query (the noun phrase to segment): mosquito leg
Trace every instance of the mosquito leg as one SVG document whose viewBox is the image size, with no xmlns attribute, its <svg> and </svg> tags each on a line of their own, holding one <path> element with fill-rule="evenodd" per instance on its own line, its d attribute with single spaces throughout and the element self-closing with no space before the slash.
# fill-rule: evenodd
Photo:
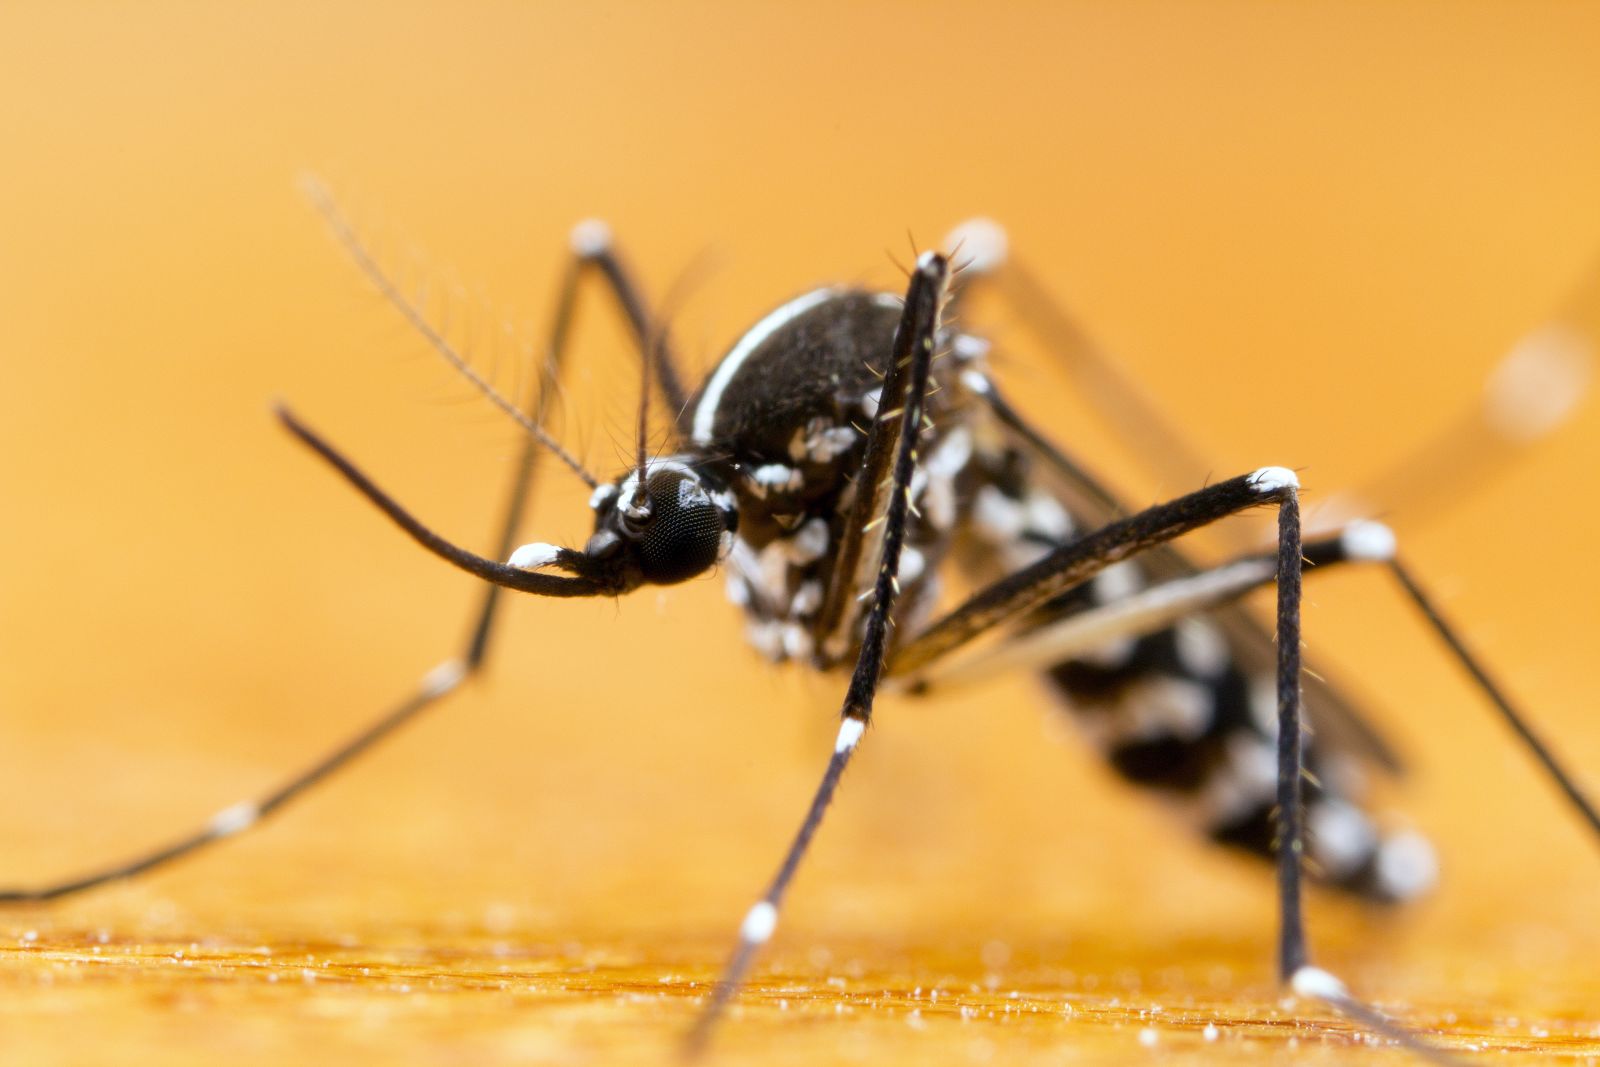
<svg viewBox="0 0 1600 1067">
<path fill-rule="evenodd" d="M 1470 675 L 1511 729 L 1526 746 L 1567 799 L 1596 834 L 1600 836 L 1600 813 L 1578 785 L 1573 775 L 1561 766 L 1551 749 L 1535 733 L 1526 716 L 1517 709 L 1447 621 L 1407 568 L 1395 557 L 1388 562 L 1390 570 L 1407 595 L 1460 664 Z"/>
<path fill-rule="evenodd" d="M 1251 507 L 1276 503 L 1279 517 L 1279 544 L 1275 572 L 1278 594 L 1276 672 L 1278 695 L 1278 806 L 1279 810 L 1278 875 L 1281 905 L 1279 972 L 1286 983 L 1307 960 L 1301 908 L 1301 865 L 1304 848 L 1301 805 L 1302 748 L 1300 698 L 1300 597 L 1302 556 L 1297 477 L 1282 467 L 1265 467 L 1143 511 L 1060 546 L 1035 563 L 990 585 L 900 647 L 889 667 L 894 673 L 913 673 L 995 627 L 1010 622 L 1124 558 Z"/>
<path fill-rule="evenodd" d="M 1393 464 L 1360 491 L 1338 497 L 1335 517 L 1380 513 L 1403 504 L 1408 515 L 1435 515 L 1466 495 L 1462 488 L 1486 481 L 1537 442 L 1568 422 L 1581 403 L 1594 376 L 1595 350 L 1600 341 L 1600 261 L 1593 263 L 1553 314 L 1517 341 L 1490 374 L 1481 403 L 1462 413 L 1409 456 Z M 1133 446 L 1132 456 L 1167 484 L 1196 484 L 1209 474 L 1204 452 L 1191 443 L 1151 396 L 1069 313 L 1024 262 L 1009 257 L 1004 231 L 995 222 L 979 219 L 960 224 L 945 240 L 963 248 L 957 262 L 971 261 L 966 276 L 987 279 L 1016 307 L 1025 326 L 1061 361 L 1076 385 L 1092 402 L 1089 406 L 1118 437 Z"/>
<path fill-rule="evenodd" d="M 540 373 L 530 388 L 529 404 L 539 425 L 545 424 L 550 392 L 557 387 L 584 274 L 596 271 L 608 286 L 629 324 L 643 360 L 654 360 L 655 379 L 675 412 L 687 403 L 665 331 L 652 326 L 648 309 L 640 290 L 616 250 L 609 227 L 597 220 L 585 220 L 574 227 L 570 236 L 571 254 L 560 286 Z M 493 559 L 507 560 L 518 543 L 517 533 L 532 488 L 539 443 L 525 438 L 518 457 Z M 486 654 L 497 602 L 504 587 L 491 581 L 487 586 L 465 660 L 469 666 L 476 667 Z"/>
<path fill-rule="evenodd" d="M 1046 623 L 1002 638 L 998 643 L 961 651 L 934 661 L 913 677 L 905 677 L 892 668 L 887 674 L 903 686 L 921 693 L 985 681 L 1002 672 L 1047 669 L 1066 660 L 1081 656 L 1118 639 L 1143 637 L 1199 612 L 1210 612 L 1276 580 L 1277 556 L 1257 554 L 1240 557 L 1209 569 L 1156 584 L 1109 603 L 1085 605 L 1051 619 Z M 1389 559 L 1382 550 L 1393 543 L 1392 533 L 1378 523 L 1364 521 L 1349 524 L 1343 531 L 1303 542 L 1303 556 L 1312 573 L 1337 564 Z"/>
<path fill-rule="evenodd" d="M 230 805 L 217 813 L 206 825 L 190 834 L 138 856 L 77 877 L 36 887 L 0 889 L 0 903 L 49 901 L 156 869 L 213 843 L 247 830 L 354 760 L 448 694 L 482 666 L 488 650 L 499 603 L 499 585 L 490 585 L 476 614 L 461 658 L 443 661 L 425 675 L 414 693 L 386 714 L 264 796 Z M 562 282 L 539 374 L 532 386 L 531 405 L 541 418 L 548 384 L 557 378 L 563 358 L 582 272 L 592 259 L 581 228 L 574 236 L 574 255 Z M 508 556 L 526 507 L 534 475 L 538 442 L 530 437 L 525 442 L 512 476 L 497 543 L 496 559 Z M 292 422 L 288 425 L 316 448 L 321 439 L 309 438 Z"/>
<path fill-rule="evenodd" d="M 869 432 L 865 457 L 855 482 L 858 489 L 840 537 L 829 584 L 817 614 L 816 631 L 823 635 L 823 649 L 831 656 L 842 656 L 848 648 L 857 619 L 851 613 L 857 603 L 856 593 L 875 579 L 871 568 L 886 533 L 882 519 L 899 424 L 896 420 L 910 401 L 908 377 L 897 363 L 888 370 L 878 401 L 878 413 Z M 911 343 L 908 320 L 903 318 L 896 337 L 898 359 L 900 346 Z M 919 284 L 922 259 L 912 281 Z M 915 399 L 920 411 L 920 393 Z M 942 302 L 935 315 L 942 311 Z"/>
<path fill-rule="evenodd" d="M 1289 486 L 1278 504 L 1279 536 L 1276 582 L 1277 590 L 1276 636 L 1277 648 L 1278 755 L 1277 803 L 1279 816 L 1277 856 L 1280 915 L 1279 961 L 1281 979 L 1287 983 L 1308 961 L 1302 910 L 1302 876 L 1304 841 L 1302 790 L 1304 759 L 1300 700 L 1301 644 L 1302 551 L 1298 495 L 1294 485 Z"/>
<path fill-rule="evenodd" d="M 1299 995 L 1315 999 L 1425 1056 L 1444 1062 L 1444 1055 L 1347 993 L 1335 977 L 1309 965 L 1302 904 L 1303 863 L 1305 844 L 1302 780 L 1305 772 L 1301 701 L 1300 610 L 1303 553 L 1297 480 L 1292 471 L 1271 466 L 1132 515 L 1055 549 L 1036 563 L 990 585 L 901 647 L 889 665 L 892 672 L 912 674 L 994 627 L 1017 619 L 1117 561 L 1251 506 L 1277 504 L 1279 532 L 1275 573 L 1278 595 L 1276 632 L 1277 744 L 1276 794 L 1278 822 L 1275 846 L 1280 919 L 1277 960 L 1280 979 Z"/>
<path fill-rule="evenodd" d="M 1368 513 L 1403 507 L 1407 516 L 1436 517 L 1470 494 L 1464 490 L 1489 482 L 1534 445 L 1559 429 L 1580 409 L 1594 377 L 1595 352 L 1600 340 L 1600 261 L 1594 261 L 1554 314 L 1518 339 L 1488 375 L 1480 401 L 1474 409 L 1464 411 L 1409 454 L 1393 462 L 1358 491 L 1335 499 L 1346 507 Z"/>
<path fill-rule="evenodd" d="M 1318 967 L 1303 964 L 1294 974 L 1288 984 L 1295 996 L 1319 1003 L 1366 1029 L 1398 1045 L 1428 1062 L 1447 1067 L 1466 1067 L 1467 1062 L 1443 1049 L 1425 1042 L 1389 1015 L 1352 996 L 1343 982 L 1334 975 Z"/>
<path fill-rule="evenodd" d="M 1210 471 L 1201 451 L 1185 438 L 1144 389 L 1129 376 L 1116 358 L 1097 344 L 1024 264 L 1009 256 L 1004 232 L 997 224 L 982 219 L 959 225 L 947 238 L 947 242 L 961 244 L 963 258 L 973 261 L 967 276 L 993 277 L 993 283 L 1018 310 L 1022 323 L 1063 363 L 1075 385 L 1091 400 L 1090 408 L 1124 440 L 1136 444 L 1135 458 L 1167 484 L 1202 484 Z"/>
<path fill-rule="evenodd" d="M 1251 508 L 1281 503 L 1297 484 L 1293 471 L 1278 467 L 1267 467 L 1210 486 L 1112 523 L 1058 547 L 1033 564 L 990 584 L 898 648 L 889 667 L 896 674 L 910 674 L 996 627 L 1020 618 L 1028 611 L 1065 592 L 1120 560 L 1171 540 L 1183 534 Z"/>
<path fill-rule="evenodd" d="M 1297 485 L 1290 471 L 1277 478 L 1259 480 L 1275 482 L 1278 495 L 1277 613 L 1276 620 L 1278 723 L 1277 838 L 1276 845 L 1280 919 L 1278 949 L 1279 979 L 1297 995 L 1325 1005 L 1431 1061 L 1445 1065 L 1459 1062 L 1452 1056 L 1428 1044 L 1372 1006 L 1350 995 L 1344 984 L 1332 974 L 1310 964 L 1303 914 L 1303 870 L 1305 843 L 1302 785 L 1305 773 L 1303 723 L 1301 703 L 1301 619 L 1303 547 Z M 1371 551 L 1376 535 L 1368 530 L 1355 541 Z"/>
<path fill-rule="evenodd" d="M 599 271 L 626 317 L 643 356 L 651 364 L 653 378 L 675 420 L 687 410 L 689 398 L 664 325 L 654 320 L 638 286 L 626 264 L 614 247 L 609 229 L 602 223 L 592 220 L 581 224 L 574 229 L 573 246 L 581 261 Z"/>
<path fill-rule="evenodd" d="M 910 506 L 910 492 L 941 305 L 948 274 L 947 262 L 930 252 L 920 257 L 911 279 L 883 396 L 901 398 L 900 404 L 882 403 L 869 436 L 870 442 L 858 485 L 877 485 L 885 470 L 876 464 L 874 444 L 881 438 L 889 439 L 893 457 L 870 608 L 867 613 L 860 649 L 841 711 L 842 722 L 835 747 L 809 809 L 772 882 L 743 920 L 734 952 L 687 1040 L 686 1051 L 692 1057 L 704 1048 L 714 1028 L 745 979 L 757 951 L 774 933 L 782 900 L 830 804 L 840 780 L 869 723 L 885 659 L 893 608 L 898 592 L 898 570 Z"/>
</svg>

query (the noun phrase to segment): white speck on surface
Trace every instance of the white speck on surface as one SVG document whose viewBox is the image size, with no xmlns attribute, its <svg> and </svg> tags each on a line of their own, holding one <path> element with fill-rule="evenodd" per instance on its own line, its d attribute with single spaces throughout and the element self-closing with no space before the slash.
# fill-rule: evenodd
<svg viewBox="0 0 1600 1067">
<path fill-rule="evenodd" d="M 1207 1023 L 1202 1032 L 1203 1040 L 1207 1042 L 1213 1042 L 1217 1040 L 1220 1032 L 1215 1024 Z"/>
<path fill-rule="evenodd" d="M 1141 1046 L 1147 1048 L 1154 1048 L 1159 1042 L 1159 1033 L 1155 1030 L 1149 1027 L 1141 1029 L 1138 1036 L 1138 1040 Z"/>
</svg>

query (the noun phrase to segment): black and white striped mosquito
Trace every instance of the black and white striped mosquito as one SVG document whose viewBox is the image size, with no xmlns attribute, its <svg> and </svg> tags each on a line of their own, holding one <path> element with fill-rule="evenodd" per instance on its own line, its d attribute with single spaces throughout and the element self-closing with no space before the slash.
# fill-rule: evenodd
<svg viewBox="0 0 1600 1067">
<path fill-rule="evenodd" d="M 495 554 L 483 557 L 437 535 L 288 409 L 278 411 L 284 426 L 424 548 L 488 583 L 464 652 L 430 671 L 412 697 L 266 796 L 226 807 L 197 832 L 132 860 L 42 887 L 0 891 L 1 901 L 47 901 L 150 870 L 252 826 L 365 752 L 480 669 L 489 650 L 502 588 L 551 597 L 618 597 L 648 585 L 678 584 L 721 565 L 751 642 L 765 657 L 849 675 L 835 744 L 811 804 L 773 879 L 742 920 L 733 954 L 688 1040 L 701 1048 L 776 928 L 784 896 L 868 727 L 880 686 L 921 693 L 1019 668 L 1041 672 L 1122 777 L 1176 799 L 1211 840 L 1275 861 L 1280 903 L 1278 973 L 1289 988 L 1436 1059 L 1442 1054 L 1350 995 L 1335 977 L 1310 963 L 1300 906 L 1305 875 L 1367 899 L 1398 902 L 1427 890 L 1435 872 L 1430 845 L 1416 833 L 1387 831 L 1360 806 L 1357 766 L 1396 764 L 1377 732 L 1327 683 L 1301 669 L 1301 570 L 1364 562 L 1386 568 L 1597 834 L 1600 817 L 1399 562 L 1390 530 L 1366 519 L 1303 540 L 1296 473 L 1269 465 L 1134 512 L 1009 404 L 990 370 L 988 343 L 952 324 L 969 289 L 1008 272 L 1004 234 L 990 222 L 969 222 L 950 238 L 948 254 L 921 253 L 902 294 L 839 286 L 815 289 L 778 306 L 742 335 L 696 390 L 687 386 L 662 323 L 653 317 L 602 224 L 577 226 L 538 385 L 560 375 L 575 300 L 586 276 L 599 277 L 623 310 L 639 352 L 643 381 L 635 461 L 609 482 L 594 477 L 542 427 L 540 387 L 522 407 L 498 393 L 400 291 L 319 186 L 311 193 L 356 264 L 440 354 L 526 431 Z M 549 451 L 588 487 L 595 529 L 582 548 L 516 542 L 539 452 Z M 1178 536 L 1263 506 L 1277 512 L 1277 548 L 1202 569 L 1171 546 Z M 1275 630 L 1264 629 L 1238 605 L 1243 594 L 1271 583 L 1278 589 Z M 670 446 L 658 454 L 646 447 L 650 402 L 672 413 Z M 956 607 L 941 609 L 941 583 L 954 573 L 977 589 Z"/>
</svg>

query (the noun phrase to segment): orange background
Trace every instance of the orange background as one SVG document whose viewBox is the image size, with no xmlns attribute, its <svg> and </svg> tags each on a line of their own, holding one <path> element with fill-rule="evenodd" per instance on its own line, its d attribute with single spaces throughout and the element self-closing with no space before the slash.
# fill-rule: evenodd
<svg viewBox="0 0 1600 1067">
<path fill-rule="evenodd" d="M 1600 13 L 1579 4 L 716 5 L 163 5 L 6 5 L 0 30 L 0 880 L 37 880 L 137 849 L 261 789 L 383 708 L 458 641 L 477 590 L 399 536 L 275 427 L 267 407 L 283 396 L 443 532 L 470 542 L 490 531 L 516 433 L 437 363 L 362 281 L 292 185 L 307 168 L 329 177 L 396 260 L 437 281 L 508 382 L 515 344 L 485 340 L 502 314 L 528 340 L 545 320 L 571 222 L 607 218 L 655 296 L 704 261 L 676 323 L 681 349 L 701 368 L 771 304 L 821 279 L 898 283 L 890 258 L 978 212 L 1006 222 L 1016 250 L 1229 475 L 1269 462 L 1298 466 L 1311 499 L 1370 477 L 1466 407 L 1509 344 L 1558 306 L 1600 250 Z M 372 1055 L 429 1062 L 567 1056 L 656 1058 L 689 1014 L 686 1002 L 597 1024 L 466 1001 L 441 1022 L 408 1000 L 361 1001 L 384 1026 L 334 1025 L 305 1005 L 252 1000 L 227 1027 L 190 1018 L 224 994 L 188 985 L 110 1015 L 81 971 L 34 951 L 103 931 L 114 945 L 285 946 L 508 945 L 536 972 L 546 949 L 704 978 L 793 830 L 830 742 L 839 682 L 768 669 L 746 650 L 717 580 L 611 603 L 514 603 L 486 681 L 258 833 L 150 879 L 49 909 L 0 915 L 9 1034 L 33 1060 L 155 1052 L 172 1060 Z M 853 959 L 966 982 L 1048 964 L 1057 990 L 1181 999 L 1214 962 L 1270 1002 L 1272 891 L 1261 870 L 1209 850 L 1122 791 L 1022 678 L 958 701 L 886 702 L 759 973 L 815 983 Z M 1307 641 L 1378 706 L 1417 772 L 1386 800 L 1436 837 L 1446 871 L 1432 901 L 1387 918 L 1320 897 L 1311 910 L 1313 943 L 1372 994 L 1427 1014 L 1472 1007 L 1592 1035 L 1594 920 L 1595 849 L 1379 577 L 1349 573 L 1313 584 Z M 1591 403 L 1559 436 L 1434 520 L 1392 512 L 1414 566 L 1592 785 L 1600 762 L 1593 654 L 1600 576 L 1592 561 L 1600 422 Z M 561 433 L 603 474 L 624 455 L 636 391 L 622 333 L 592 301 L 581 321 Z M 1041 421 L 1147 501 L 1188 487 L 1151 483 L 1079 419 L 1048 359 L 998 307 L 984 323 L 1003 349 L 1002 373 Z M 528 539 L 581 540 L 586 492 L 552 466 L 541 483 Z M 847 1019 L 811 1028 L 790 1055 L 853 1056 L 880 1038 Z M 912 1059 L 967 1054 L 899 1027 Z M 759 1059 L 775 1036 L 749 1022 L 728 1040 Z M 1016 1062 L 1034 1046 L 999 1030 L 982 1038 Z M 1136 1052 L 1131 1031 L 1110 1037 L 1111 1058 Z"/>
</svg>

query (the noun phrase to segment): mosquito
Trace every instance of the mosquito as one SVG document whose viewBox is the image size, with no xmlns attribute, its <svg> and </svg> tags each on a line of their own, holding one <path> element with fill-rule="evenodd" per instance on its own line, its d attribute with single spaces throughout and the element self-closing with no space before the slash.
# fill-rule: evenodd
<svg viewBox="0 0 1600 1067">
<path fill-rule="evenodd" d="M 494 553 L 480 556 L 433 531 L 286 406 L 276 412 L 284 427 L 423 548 L 486 582 L 464 650 L 430 671 L 408 699 L 266 795 L 226 807 L 195 832 L 133 859 L 44 886 L 0 891 L 0 902 L 50 901 L 162 866 L 255 825 L 356 759 L 482 669 L 505 589 L 556 598 L 620 597 L 646 586 L 676 585 L 721 566 L 753 647 L 772 662 L 795 661 L 847 678 L 836 739 L 811 803 L 773 877 L 739 924 L 733 952 L 685 1040 L 688 1052 L 703 1050 L 777 926 L 785 895 L 867 731 L 882 688 L 920 695 L 1017 669 L 1039 671 L 1121 777 L 1177 801 L 1209 839 L 1274 863 L 1279 899 L 1278 975 L 1289 989 L 1435 1061 L 1448 1056 L 1359 999 L 1310 959 L 1301 902 L 1306 877 L 1371 901 L 1403 901 L 1426 891 L 1435 875 L 1431 846 L 1415 832 L 1387 830 L 1362 808 L 1354 771 L 1364 764 L 1395 769 L 1399 760 L 1361 714 L 1319 673 L 1302 670 L 1300 608 L 1303 575 L 1354 563 L 1384 567 L 1578 812 L 1599 835 L 1600 815 L 1401 562 L 1389 528 L 1357 518 L 1330 532 L 1303 535 L 1296 473 L 1266 465 L 1148 508 L 1133 510 L 1010 404 L 990 367 L 990 344 L 958 324 L 957 312 L 972 290 L 1009 273 L 1051 338 L 1070 341 L 1074 332 L 1007 257 L 1004 231 L 982 219 L 960 226 L 940 252 L 918 254 L 902 293 L 831 285 L 781 303 L 741 335 L 698 387 L 689 389 L 664 325 L 652 312 L 602 223 L 576 226 L 538 379 L 520 405 L 498 391 L 401 290 L 320 184 L 307 191 L 358 268 L 441 356 L 524 431 Z M 642 378 L 635 453 L 626 470 L 600 480 L 544 428 L 544 399 L 562 371 L 576 298 L 588 277 L 600 280 L 621 309 L 638 352 Z M 582 547 L 517 542 L 539 454 L 548 452 L 587 487 L 595 528 Z M 1172 545 L 1181 535 L 1263 507 L 1276 511 L 1276 548 L 1201 567 Z M 1160 425 L 1105 363 L 1080 367 L 1102 406 L 1157 435 Z M 1275 624 L 1269 630 L 1239 605 L 1246 592 L 1276 586 Z M 658 451 L 648 445 L 650 404 L 670 414 L 670 441 Z M 941 590 L 955 576 L 976 590 L 954 607 L 942 607 Z M 1169 461 L 1185 451 L 1162 429 Z M 1540 413 L 1547 428 L 1565 409 Z"/>
</svg>

